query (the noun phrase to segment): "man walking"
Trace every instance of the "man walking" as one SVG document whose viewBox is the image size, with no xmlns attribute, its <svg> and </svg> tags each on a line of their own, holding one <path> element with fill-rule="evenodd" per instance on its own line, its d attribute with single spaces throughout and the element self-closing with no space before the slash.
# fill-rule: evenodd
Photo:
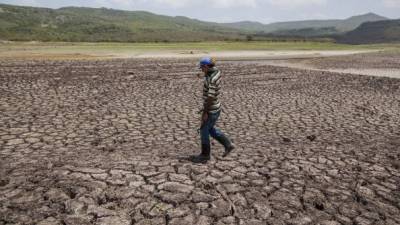
<svg viewBox="0 0 400 225">
<path fill-rule="evenodd" d="M 210 153 L 211 149 L 209 136 L 215 139 L 221 144 L 225 147 L 225 152 L 223 156 L 227 156 L 235 147 L 226 135 L 216 128 L 215 129 L 215 125 L 220 115 L 221 111 L 221 104 L 219 100 L 221 79 L 221 72 L 215 66 L 215 61 L 211 58 L 208 57 L 201 59 L 200 64 L 201 69 L 204 74 L 204 79 L 203 96 L 204 102 L 202 111 L 202 115 L 200 131 L 201 139 L 201 154 L 192 158 L 193 162 L 198 163 L 206 163 L 210 158 Z"/>
</svg>

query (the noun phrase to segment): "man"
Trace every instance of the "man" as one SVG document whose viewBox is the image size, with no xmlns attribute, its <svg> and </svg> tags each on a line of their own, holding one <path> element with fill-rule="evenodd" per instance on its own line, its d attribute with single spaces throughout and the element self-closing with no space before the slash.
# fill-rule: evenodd
<svg viewBox="0 0 400 225">
<path fill-rule="evenodd" d="M 211 149 L 209 136 L 215 139 L 224 146 L 225 150 L 224 157 L 226 157 L 235 147 L 226 135 L 216 128 L 215 129 L 215 125 L 220 115 L 221 111 L 221 104 L 219 100 L 221 80 L 221 72 L 215 66 L 215 61 L 211 58 L 207 57 L 200 60 L 200 66 L 201 69 L 204 74 L 204 79 L 203 96 L 204 102 L 202 111 L 202 115 L 200 131 L 201 139 L 201 154 L 197 156 L 193 157 L 193 162 L 200 163 L 206 163 L 210 158 L 210 153 Z"/>
</svg>

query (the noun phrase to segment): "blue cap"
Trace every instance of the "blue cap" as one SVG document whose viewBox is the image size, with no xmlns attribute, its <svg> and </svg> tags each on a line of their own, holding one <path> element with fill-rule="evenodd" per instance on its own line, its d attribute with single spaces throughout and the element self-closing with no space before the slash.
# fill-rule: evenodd
<svg viewBox="0 0 400 225">
<path fill-rule="evenodd" d="M 213 58 L 209 57 L 205 57 L 201 59 L 200 62 L 200 67 L 205 66 L 214 66 L 215 64 L 215 60 Z"/>
</svg>

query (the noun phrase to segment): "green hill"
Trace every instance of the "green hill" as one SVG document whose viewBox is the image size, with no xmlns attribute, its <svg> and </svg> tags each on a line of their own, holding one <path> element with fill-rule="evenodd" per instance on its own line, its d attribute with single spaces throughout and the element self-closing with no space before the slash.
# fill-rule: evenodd
<svg viewBox="0 0 400 225">
<path fill-rule="evenodd" d="M 368 14 L 356 16 L 351 17 L 345 20 L 344 20 L 336 25 L 336 29 L 341 32 L 347 32 L 355 29 L 365 22 L 371 22 L 387 20 L 389 19 L 373 13 L 368 13 Z"/>
<path fill-rule="evenodd" d="M 223 25 L 232 28 L 239 29 L 243 29 L 249 31 L 261 32 L 274 34 L 278 34 L 283 33 L 288 34 L 292 30 L 297 34 L 299 30 L 310 29 L 319 30 L 328 29 L 331 34 L 332 28 L 336 29 L 336 33 L 338 33 L 350 31 L 356 28 L 360 25 L 365 22 L 387 20 L 387 18 L 372 13 L 367 14 L 358 16 L 351 17 L 347 19 L 341 20 L 308 20 L 302 21 L 280 22 L 268 24 L 262 24 L 257 22 L 253 22 L 245 21 L 247 22 L 229 23 Z"/>
<path fill-rule="evenodd" d="M 204 22 L 184 17 L 174 17 L 164 16 L 142 11 L 125 11 L 102 8 L 85 8 L 71 7 L 55 9 L 14 6 L 10 5 L 0 4 L 0 39 L 26 41 L 32 40 L 47 41 L 117 41 L 121 42 L 144 41 L 193 41 L 216 40 L 246 39 L 246 35 L 235 29 L 224 27 L 216 23 Z"/>
<path fill-rule="evenodd" d="M 360 44 L 383 43 L 387 43 L 400 42 L 400 20 L 387 20 L 385 21 L 370 22 L 364 23 L 356 29 L 347 33 L 344 35 L 337 37 L 337 41 L 341 43 L 354 44 Z"/>
<path fill-rule="evenodd" d="M 202 21 L 179 16 L 174 17 L 159 15 L 143 11 L 127 11 L 99 8 L 68 7 L 57 9 L 17 6 L 0 4 L 0 40 L 29 41 L 54 41 L 77 42 L 173 42 L 196 41 L 245 40 L 280 39 L 334 37 L 343 43 L 380 42 L 385 40 L 396 41 L 398 37 L 398 27 L 396 22 L 363 23 L 367 21 L 380 21 L 387 18 L 371 13 L 342 20 L 317 20 L 275 23 L 266 25 L 261 23 L 248 21 L 236 23 L 215 23 Z M 353 29 L 357 29 L 344 35 L 340 35 Z M 364 25 L 357 28 L 360 24 Z"/>
<path fill-rule="evenodd" d="M 323 27 L 321 28 L 306 28 L 300 29 L 284 30 L 280 30 L 272 33 L 271 35 L 279 37 L 293 37 L 304 38 L 327 37 L 327 38 L 338 33 L 337 29 L 334 27 Z"/>
<path fill-rule="evenodd" d="M 265 32 L 267 28 L 265 27 L 268 25 L 259 22 L 247 21 L 240 21 L 242 22 L 227 23 L 223 23 L 220 25 L 222 25 L 229 28 L 238 29 L 247 31 L 252 32 Z"/>
</svg>

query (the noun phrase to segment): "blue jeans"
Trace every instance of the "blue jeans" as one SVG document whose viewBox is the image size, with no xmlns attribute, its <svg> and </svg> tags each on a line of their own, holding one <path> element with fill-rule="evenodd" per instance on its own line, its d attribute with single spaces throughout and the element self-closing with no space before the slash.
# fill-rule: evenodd
<svg viewBox="0 0 400 225">
<path fill-rule="evenodd" d="M 203 125 L 200 131 L 201 139 L 201 144 L 204 145 L 210 145 L 210 141 L 209 136 L 211 136 L 213 138 L 218 140 L 225 139 L 226 137 L 219 129 L 215 128 L 216 123 L 220 115 L 220 110 L 219 112 L 213 113 L 208 113 L 208 117 L 206 122 Z"/>
</svg>

